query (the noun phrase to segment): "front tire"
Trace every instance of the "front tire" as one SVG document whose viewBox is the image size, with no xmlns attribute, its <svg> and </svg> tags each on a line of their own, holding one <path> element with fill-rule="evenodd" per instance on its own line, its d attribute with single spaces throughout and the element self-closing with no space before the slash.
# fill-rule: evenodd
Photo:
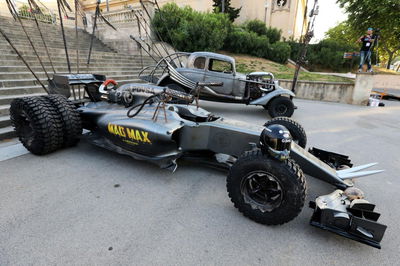
<svg viewBox="0 0 400 266">
<path fill-rule="evenodd" d="M 286 223 L 296 218 L 303 208 L 306 194 L 306 185 L 304 175 L 299 166 L 292 160 L 279 161 L 264 155 L 260 150 L 248 151 L 238 159 L 231 168 L 227 178 L 227 186 L 228 194 L 235 207 L 245 216 L 258 223 L 269 225 L 278 225 Z"/>
<path fill-rule="evenodd" d="M 297 122 L 287 117 L 275 117 L 263 125 L 266 126 L 266 127 L 270 125 L 277 124 L 281 125 L 287 128 L 289 131 L 293 139 L 293 141 L 303 148 L 305 148 L 307 143 L 307 136 L 305 131 L 303 127 Z"/>
<path fill-rule="evenodd" d="M 292 101 L 289 97 L 282 96 L 278 96 L 270 101 L 266 107 L 267 107 L 269 114 L 272 118 L 279 117 L 279 116 L 290 117 L 293 115 L 294 111 L 294 105 Z"/>
</svg>

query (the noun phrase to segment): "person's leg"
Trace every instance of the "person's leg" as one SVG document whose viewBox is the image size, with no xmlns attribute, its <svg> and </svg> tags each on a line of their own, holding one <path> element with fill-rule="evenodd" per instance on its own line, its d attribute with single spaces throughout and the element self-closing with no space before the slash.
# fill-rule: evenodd
<svg viewBox="0 0 400 266">
<path fill-rule="evenodd" d="M 360 51 L 360 58 L 359 71 L 362 70 L 363 65 L 365 61 L 365 51 Z"/>
</svg>

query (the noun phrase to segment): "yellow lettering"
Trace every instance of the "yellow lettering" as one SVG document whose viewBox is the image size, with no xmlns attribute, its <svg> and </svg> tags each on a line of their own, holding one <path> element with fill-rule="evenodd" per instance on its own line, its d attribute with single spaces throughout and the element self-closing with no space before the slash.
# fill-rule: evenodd
<svg viewBox="0 0 400 266">
<path fill-rule="evenodd" d="M 151 144 L 151 142 L 148 137 L 148 134 L 150 133 L 143 131 L 141 131 L 143 138 L 143 142 L 146 142 Z"/>
<path fill-rule="evenodd" d="M 149 132 L 145 131 L 141 131 L 129 128 L 127 128 L 113 124 L 109 123 L 107 127 L 109 133 L 116 135 L 121 137 L 128 138 L 134 141 L 140 141 L 140 142 L 152 144 L 151 140 L 149 138 Z"/>
<path fill-rule="evenodd" d="M 119 125 L 119 130 L 120 136 L 125 137 L 126 137 L 125 130 L 124 132 L 124 127 L 120 126 Z"/>
<path fill-rule="evenodd" d="M 141 137 L 140 133 L 137 129 L 135 132 L 136 132 L 136 140 L 139 141 L 143 142 L 142 138 Z"/>
<path fill-rule="evenodd" d="M 109 123 L 108 125 L 108 129 L 109 133 L 115 134 L 113 128 L 113 124 Z"/>
<path fill-rule="evenodd" d="M 126 128 L 127 134 L 128 134 L 128 138 L 135 140 L 136 140 L 135 133 L 136 132 L 132 129 Z"/>
<path fill-rule="evenodd" d="M 117 125 L 113 125 L 113 132 L 115 135 L 119 135 L 118 128 L 118 126 Z"/>
</svg>

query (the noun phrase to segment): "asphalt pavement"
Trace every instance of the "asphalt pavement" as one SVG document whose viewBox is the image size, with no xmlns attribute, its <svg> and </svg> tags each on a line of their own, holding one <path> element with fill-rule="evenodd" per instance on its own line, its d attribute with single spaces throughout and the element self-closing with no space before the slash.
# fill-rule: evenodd
<svg viewBox="0 0 400 266">
<path fill-rule="evenodd" d="M 313 227 L 308 224 L 313 211 L 306 206 L 296 219 L 282 226 L 263 226 L 244 217 L 234 208 L 227 195 L 225 179 L 226 173 L 195 164 L 182 162 L 175 173 L 160 169 L 150 163 L 139 161 L 98 148 L 83 141 L 76 147 L 59 151 L 45 156 L 36 156 L 25 152 L 21 145 L 8 142 L 0 145 L 0 265 L 349 265 L 398 265 L 400 260 L 399 246 L 400 192 L 400 102 L 386 102 L 386 107 L 365 107 L 331 103 L 296 100 L 297 109 L 293 118 L 303 125 L 308 135 L 309 145 L 350 155 L 355 165 L 373 162 L 381 163 L 374 169 L 386 169 L 382 174 L 360 178 L 356 183 L 382 214 L 380 222 L 389 225 L 379 250 Z M 261 108 L 241 105 L 202 102 L 203 107 L 217 114 L 262 125 L 268 118 L 266 111 Z M 332 192 L 334 188 L 318 180 L 308 177 L 308 202 L 317 196 Z"/>
</svg>

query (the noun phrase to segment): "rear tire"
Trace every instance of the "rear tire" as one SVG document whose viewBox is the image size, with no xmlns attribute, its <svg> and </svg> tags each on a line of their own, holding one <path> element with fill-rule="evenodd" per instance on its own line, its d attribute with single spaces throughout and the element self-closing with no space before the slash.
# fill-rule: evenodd
<svg viewBox="0 0 400 266">
<path fill-rule="evenodd" d="M 291 117 L 293 115 L 294 111 L 294 105 L 292 101 L 289 97 L 282 96 L 278 96 L 270 101 L 267 106 L 268 111 L 270 116 L 273 118 L 281 116 L 287 117 Z"/>
<path fill-rule="evenodd" d="M 278 124 L 286 127 L 289 131 L 293 139 L 297 144 L 303 148 L 305 148 L 307 143 L 307 138 L 306 133 L 303 127 L 297 122 L 287 117 L 275 117 L 263 125 L 266 126 L 270 126 L 268 125 Z"/>
<path fill-rule="evenodd" d="M 290 221 L 297 217 L 303 208 L 306 194 L 306 185 L 304 175 L 299 166 L 292 160 L 279 161 L 264 155 L 260 150 L 248 151 L 238 159 L 231 168 L 227 178 L 227 188 L 229 196 L 235 207 L 245 216 L 258 223 L 269 225 L 279 225 Z"/>
<path fill-rule="evenodd" d="M 63 122 L 63 147 L 70 147 L 74 146 L 79 142 L 80 138 L 79 138 L 82 133 L 82 124 L 80 116 L 77 110 L 75 105 L 69 100 L 65 96 L 57 94 L 54 94 L 45 96 L 57 110 L 57 111 L 61 118 Z"/>
<path fill-rule="evenodd" d="M 12 100 L 10 108 L 10 117 L 13 126 L 19 139 L 26 149 L 27 149 L 32 153 L 38 155 L 43 155 L 54 151 L 62 147 L 63 139 L 62 120 L 56 109 L 43 97 L 27 97 L 23 98 L 19 98 Z"/>
</svg>

